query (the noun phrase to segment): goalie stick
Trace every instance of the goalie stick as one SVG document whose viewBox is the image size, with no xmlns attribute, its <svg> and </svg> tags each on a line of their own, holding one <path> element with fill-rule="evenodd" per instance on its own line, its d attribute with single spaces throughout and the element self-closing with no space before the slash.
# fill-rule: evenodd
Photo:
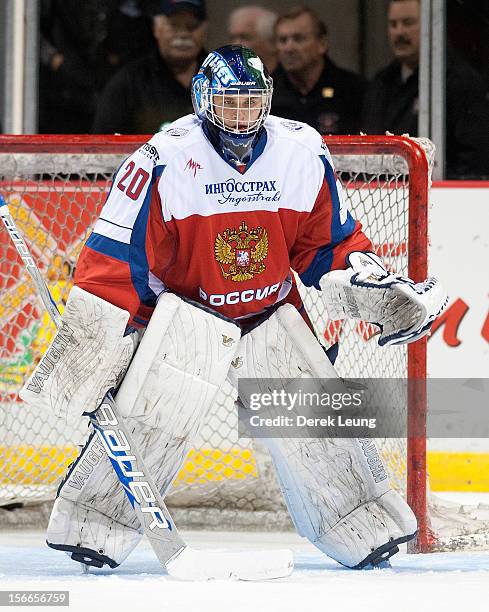
<svg viewBox="0 0 489 612">
<path fill-rule="evenodd" d="M 116 474 L 129 500 L 158 559 L 170 576 L 184 580 L 232 579 L 251 580 L 273 579 L 290 575 L 293 568 L 292 552 L 288 550 L 260 551 L 226 551 L 196 550 L 189 547 L 178 532 L 171 516 L 154 482 L 133 442 L 131 434 L 120 417 L 115 399 L 108 393 L 97 410 L 87 415 L 99 437 Z M 57 328 L 62 324 L 61 316 L 41 273 L 15 223 L 4 198 L 0 194 L 0 215 L 7 231 L 36 287 L 43 304 Z"/>
</svg>

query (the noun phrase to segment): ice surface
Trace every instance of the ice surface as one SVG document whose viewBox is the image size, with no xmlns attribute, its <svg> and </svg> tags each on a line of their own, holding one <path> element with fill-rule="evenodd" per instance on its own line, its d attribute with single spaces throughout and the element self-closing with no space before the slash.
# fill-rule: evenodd
<svg viewBox="0 0 489 612">
<path fill-rule="evenodd" d="M 354 611 L 433 612 L 480 612 L 489 610 L 489 553 L 442 553 L 426 555 L 409 555 L 401 553 L 392 558 L 392 569 L 364 571 L 347 570 L 320 553 L 310 544 L 294 534 L 190 532 L 183 534 L 190 545 L 203 548 L 241 548 L 290 547 L 294 552 L 296 569 L 290 578 L 269 582 L 253 583 L 220 581 L 185 583 L 171 579 L 162 570 L 148 544 L 144 540 L 121 567 L 111 570 L 94 570 L 87 575 L 81 574 L 80 567 L 66 555 L 45 546 L 43 532 L 0 531 L 0 590 L 30 589 L 70 590 L 70 610 L 89 612 L 143 610 L 151 611 L 276 612 L 344 612 Z"/>
</svg>

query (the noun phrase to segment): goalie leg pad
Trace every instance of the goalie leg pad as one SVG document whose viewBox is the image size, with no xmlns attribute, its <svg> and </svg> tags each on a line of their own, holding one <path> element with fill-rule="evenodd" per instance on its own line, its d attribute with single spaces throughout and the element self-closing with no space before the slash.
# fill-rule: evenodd
<svg viewBox="0 0 489 612">
<path fill-rule="evenodd" d="M 416 519 L 406 502 L 390 488 L 389 479 L 375 445 L 371 439 L 274 439 L 260 439 L 269 449 L 283 494 L 290 514 L 299 534 L 306 537 L 324 553 L 346 566 L 356 569 L 377 562 L 396 551 L 396 543 L 410 539 L 416 534 Z M 322 385 L 330 385 L 335 392 L 342 383 L 321 347 L 301 317 L 291 305 L 283 305 L 267 320 L 242 338 L 235 362 L 240 368 L 231 368 L 230 379 L 236 385 L 239 377 L 254 378 L 323 378 Z"/>
<path fill-rule="evenodd" d="M 240 331 L 236 324 L 195 306 L 171 294 L 163 294 L 160 299 L 116 397 L 117 403 L 145 463 L 164 497 L 182 464 L 192 442 L 226 375 L 239 343 Z M 50 546 L 64 550 L 67 546 L 94 552 L 95 561 L 100 551 L 116 565 L 120 564 L 134 547 L 139 539 L 140 525 L 132 508 L 98 438 L 93 436 L 82 454 L 69 472 L 60 488 L 50 521 L 47 540 Z"/>
<path fill-rule="evenodd" d="M 97 435 L 93 432 L 76 460 L 70 467 L 58 490 L 58 494 L 51 513 L 46 539 L 49 547 L 67 552 L 72 558 L 85 564 L 100 567 L 106 564 L 112 567 L 117 567 L 137 543 L 141 536 L 135 526 L 130 527 L 109 516 L 98 510 L 97 497 L 101 496 L 106 482 L 110 480 L 112 469 L 104 448 Z"/>
<path fill-rule="evenodd" d="M 122 417 L 131 417 L 149 427 L 160 428 L 171 428 L 179 438 L 185 437 L 200 421 L 212 403 L 217 392 L 224 381 L 238 346 L 241 332 L 239 326 L 232 321 L 170 293 L 164 293 L 160 298 L 137 352 L 117 395 L 117 403 Z"/>
<path fill-rule="evenodd" d="M 80 455 L 69 469 L 58 490 L 58 494 L 49 521 L 46 540 L 50 547 L 71 553 L 72 559 L 80 561 L 83 554 L 83 563 L 99 567 L 101 561 L 113 568 L 121 564 L 138 543 L 142 535 L 139 522 L 115 473 L 101 441 L 96 433 L 92 433 Z M 143 456 L 146 466 L 158 485 L 164 487 L 171 482 L 178 471 L 188 446 L 178 440 L 168 441 L 166 433 L 141 426 L 133 420 L 127 418 L 127 423 Z M 90 555 L 94 562 L 89 562 Z"/>
<path fill-rule="evenodd" d="M 286 502 L 298 532 L 323 552 L 345 566 L 358 569 L 379 563 L 398 551 L 397 545 L 415 536 L 417 527 L 415 517 L 406 502 L 394 491 L 390 489 L 387 478 L 377 484 L 373 478 L 383 471 L 374 443 L 369 439 L 369 459 L 376 455 L 374 472 L 364 464 L 358 439 L 312 440 L 292 440 L 270 439 L 269 447 Z"/>
<path fill-rule="evenodd" d="M 49 347 L 19 394 L 22 399 L 40 411 L 48 410 L 61 417 L 79 416 L 84 412 L 92 412 L 98 407 L 109 389 L 116 387 L 128 367 L 135 349 L 137 334 L 124 335 L 129 317 L 129 313 L 89 293 L 74 285 L 70 293 L 62 319 L 62 324 Z"/>
</svg>

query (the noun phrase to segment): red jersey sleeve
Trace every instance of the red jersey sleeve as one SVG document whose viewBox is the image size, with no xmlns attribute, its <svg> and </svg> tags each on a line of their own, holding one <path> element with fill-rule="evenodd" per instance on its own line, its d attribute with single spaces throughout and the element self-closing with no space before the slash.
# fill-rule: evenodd
<svg viewBox="0 0 489 612">
<path fill-rule="evenodd" d="M 145 161 L 135 154 L 124 163 L 115 178 L 110 192 L 101 214 L 78 259 L 75 274 L 75 285 L 129 312 L 131 325 L 138 327 L 146 326 L 156 304 L 157 297 L 165 288 L 161 279 L 173 251 L 173 236 L 163 219 L 161 204 L 157 186 L 164 167 L 147 165 L 147 171 L 143 165 Z M 139 179 L 144 187 L 128 195 L 123 179 L 128 176 L 128 168 Z"/>
<path fill-rule="evenodd" d="M 291 265 L 306 286 L 314 286 L 319 289 L 319 279 L 330 270 L 346 268 L 345 257 L 353 251 L 373 251 L 372 243 L 363 232 L 361 224 L 352 217 L 343 198 L 342 188 L 331 164 L 325 156 L 321 155 L 320 158 L 324 166 L 324 178 L 312 210 L 301 214 L 299 221 L 296 239 L 290 253 Z"/>
</svg>

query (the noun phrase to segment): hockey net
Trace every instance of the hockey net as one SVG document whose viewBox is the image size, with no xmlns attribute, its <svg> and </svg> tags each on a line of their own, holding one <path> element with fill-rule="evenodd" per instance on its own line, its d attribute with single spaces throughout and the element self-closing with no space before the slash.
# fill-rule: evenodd
<svg viewBox="0 0 489 612">
<path fill-rule="evenodd" d="M 79 251 L 100 211 L 114 173 L 123 159 L 145 141 L 140 137 L 90 137 L 72 136 L 14 137 L 0 136 L 0 188 L 48 283 L 51 292 L 61 311 L 72 284 L 72 274 Z M 66 468 L 76 457 L 88 433 L 85 421 L 76 430 L 49 414 L 34 413 L 18 399 L 18 391 L 54 335 L 54 327 L 40 305 L 33 287 L 5 231 L 0 233 L 0 449 L 0 509 L 52 501 Z M 354 217 L 360 220 L 383 260 L 394 269 L 419 281 L 427 276 L 427 208 L 433 148 L 430 142 L 397 137 L 357 137 L 326 137 Z M 167 500 L 178 525 L 213 528 L 234 525 L 250 529 L 288 529 L 291 525 L 266 450 L 256 441 L 238 438 L 232 388 L 224 387 Z M 416 549 L 421 551 L 485 544 L 489 521 L 480 521 L 475 509 L 445 509 L 427 497 L 426 437 L 419 435 L 415 438 L 378 440 L 394 486 L 405 495 L 417 515 L 420 529 Z M 327 345 L 339 340 L 340 351 L 336 364 L 340 375 L 351 378 L 397 377 L 426 378 L 426 344 L 424 340 L 407 347 L 378 349 L 372 326 L 344 321 L 330 321 L 316 291 L 301 287 L 306 307 L 320 336 Z M 416 425 L 418 435 L 425 418 L 425 396 L 419 389 L 399 418 Z"/>
</svg>

